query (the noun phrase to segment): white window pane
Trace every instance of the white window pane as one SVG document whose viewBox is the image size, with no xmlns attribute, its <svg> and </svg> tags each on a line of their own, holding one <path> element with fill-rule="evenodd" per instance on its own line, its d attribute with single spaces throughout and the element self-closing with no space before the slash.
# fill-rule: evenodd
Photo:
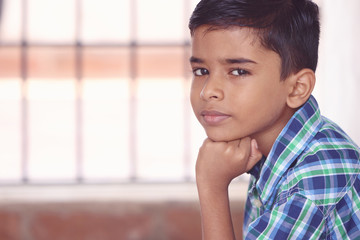
<svg viewBox="0 0 360 240">
<path fill-rule="evenodd" d="M 201 1 L 199 0 L 190 0 L 191 4 L 193 8 L 194 9 L 196 5 Z"/>
<path fill-rule="evenodd" d="M 130 0 L 122 0 L 118 1 L 110 0 L 87 0 L 83 1 L 82 24 L 82 40 L 87 43 L 90 42 L 128 42 L 130 39 Z"/>
<path fill-rule="evenodd" d="M 0 82 L 0 143 L 0 181 L 16 181 L 20 180 L 21 176 L 21 106 L 21 84 L 20 80 L 14 79 L 1 79 Z"/>
<path fill-rule="evenodd" d="M 184 25 L 184 0 L 151 0 L 153 1 L 145 0 L 137 0 L 137 14 L 138 20 L 137 37 L 140 42 L 153 42 L 157 43 L 162 42 L 178 42 L 180 43 L 184 41 L 184 32 L 183 30 L 186 25 Z"/>
<path fill-rule="evenodd" d="M 189 1 L 189 5 L 184 19 L 185 23 L 184 24 L 185 38 L 188 41 L 190 41 L 191 36 L 190 35 L 190 31 L 188 27 L 189 21 L 192 14 L 196 6 L 200 0 L 186 0 Z"/>
<path fill-rule="evenodd" d="M 189 0 L 190 4 L 190 10 L 189 8 L 190 12 L 188 13 L 189 15 L 187 19 L 184 19 L 188 21 L 187 22 L 186 24 L 188 24 L 188 22 L 191 16 L 197 5 L 200 1 L 201 0 Z"/>
<path fill-rule="evenodd" d="M 20 1 L 21 0 L 6 0 L 8 1 L 3 1 L 3 6 L 1 19 L 0 30 L 0 38 L 2 42 L 20 42 L 21 38 L 21 29 L 22 31 L 21 22 L 22 18 L 21 13 L 21 9 L 22 5 Z"/>
<path fill-rule="evenodd" d="M 129 176 L 130 163 L 129 156 L 129 88 L 127 80 L 110 79 L 105 80 L 96 79 L 85 80 L 83 85 L 84 127 L 84 174 L 85 180 L 127 179 Z"/>
<path fill-rule="evenodd" d="M 137 164 L 138 175 L 140 179 L 165 180 L 180 180 L 184 175 L 183 151 L 184 147 L 183 110 L 183 84 L 182 79 L 169 79 L 165 80 L 147 79 L 140 79 L 138 85 L 138 102 L 137 125 L 138 160 Z"/>
<path fill-rule="evenodd" d="M 47 0 L 28 0 L 28 33 L 28 40 L 31 42 L 40 42 L 63 43 L 75 42 L 76 10 L 76 1 L 72 0 L 51 1 Z"/>
<path fill-rule="evenodd" d="M 75 176 L 76 162 L 75 121 L 75 81 L 71 79 L 70 80 L 60 79 L 61 80 L 30 79 L 28 83 L 28 94 L 29 120 L 28 118 L 29 134 L 28 142 L 29 146 L 28 169 L 30 179 L 36 181 L 44 180 L 48 181 L 57 180 L 73 180 Z"/>
</svg>

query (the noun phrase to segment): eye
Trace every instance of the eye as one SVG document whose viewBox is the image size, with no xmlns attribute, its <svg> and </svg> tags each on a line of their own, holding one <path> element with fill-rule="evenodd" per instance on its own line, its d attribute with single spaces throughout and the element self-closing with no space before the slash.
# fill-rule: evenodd
<svg viewBox="0 0 360 240">
<path fill-rule="evenodd" d="M 231 74 L 235 76 L 242 76 L 250 74 L 249 72 L 243 69 L 235 69 L 231 71 Z"/>
<path fill-rule="evenodd" d="M 203 68 L 198 68 L 193 70 L 193 74 L 196 76 L 201 76 L 209 74 L 209 71 L 207 69 Z"/>
</svg>

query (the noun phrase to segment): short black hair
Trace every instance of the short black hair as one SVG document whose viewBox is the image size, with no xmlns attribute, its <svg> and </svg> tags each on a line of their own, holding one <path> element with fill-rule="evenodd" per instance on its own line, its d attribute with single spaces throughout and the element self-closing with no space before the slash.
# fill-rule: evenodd
<svg viewBox="0 0 360 240">
<path fill-rule="evenodd" d="M 257 31 L 262 45 L 266 48 L 274 51 L 279 54 L 281 61 L 281 79 L 286 79 L 291 73 L 295 73 L 304 68 L 312 69 L 315 73 L 318 60 L 318 50 L 320 33 L 319 12 L 318 6 L 310 0 L 201 0 L 197 5 L 189 21 L 189 28 L 192 36 L 197 27 L 204 25 L 212 26 L 208 29 L 224 29 L 235 26 L 242 27 L 248 27 Z"/>
</svg>

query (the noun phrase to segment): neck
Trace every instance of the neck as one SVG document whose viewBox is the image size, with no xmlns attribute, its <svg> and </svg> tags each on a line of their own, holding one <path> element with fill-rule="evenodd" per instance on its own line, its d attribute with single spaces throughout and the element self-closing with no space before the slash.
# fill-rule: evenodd
<svg viewBox="0 0 360 240">
<path fill-rule="evenodd" d="M 256 134 L 252 135 L 252 138 L 256 139 L 257 143 L 258 143 L 259 149 L 264 156 L 268 156 L 273 145 L 276 139 L 279 135 L 280 133 L 294 114 L 296 111 L 296 109 L 289 108 L 287 107 L 284 111 L 281 118 L 280 118 L 273 124 L 271 128 L 265 129 L 262 131 Z"/>
</svg>

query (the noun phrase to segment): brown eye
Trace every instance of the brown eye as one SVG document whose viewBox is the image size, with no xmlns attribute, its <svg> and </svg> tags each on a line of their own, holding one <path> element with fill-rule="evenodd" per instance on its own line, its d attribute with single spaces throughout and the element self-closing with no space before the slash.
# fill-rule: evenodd
<svg viewBox="0 0 360 240">
<path fill-rule="evenodd" d="M 232 70 L 231 73 L 233 75 L 237 76 L 241 76 L 248 75 L 249 73 L 249 72 L 243 69 L 234 69 L 236 70 Z"/>
<path fill-rule="evenodd" d="M 194 75 L 197 76 L 201 76 L 209 74 L 208 70 L 204 68 L 197 68 L 199 69 L 195 69 L 193 72 Z"/>
</svg>

